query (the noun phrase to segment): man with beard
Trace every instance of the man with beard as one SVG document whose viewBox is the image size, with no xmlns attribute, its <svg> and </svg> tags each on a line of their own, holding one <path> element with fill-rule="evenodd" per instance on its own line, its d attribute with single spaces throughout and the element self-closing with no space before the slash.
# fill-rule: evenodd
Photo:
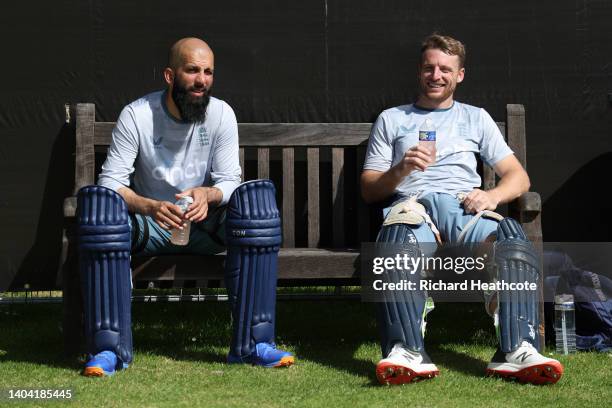
<svg viewBox="0 0 612 408">
<path fill-rule="evenodd" d="M 517 222 L 492 212 L 500 205 L 518 197 L 530 188 L 529 177 L 506 143 L 496 124 L 485 110 L 453 100 L 454 91 L 465 75 L 465 49 L 462 43 L 450 37 L 434 34 L 423 40 L 418 75 L 419 94 L 415 103 L 384 110 L 372 128 L 361 180 L 362 195 L 367 202 L 389 200 L 392 204 L 385 211 L 385 218 L 376 242 L 401 245 L 402 251 L 415 257 L 434 255 L 438 243 L 493 243 L 495 268 L 491 268 L 491 278 L 508 284 L 525 281 L 538 282 L 539 264 L 535 251 Z M 418 289 L 423 268 L 410 274 L 392 268 L 385 272 L 385 279 L 395 283 L 403 279 L 414 280 L 415 289 L 392 293 L 387 290 L 377 308 L 383 358 L 377 365 L 376 374 L 381 383 L 399 384 L 435 377 L 439 371 L 425 352 L 423 341 L 427 292 Z M 500 345 L 487 368 L 487 373 L 531 383 L 556 383 L 564 370 L 558 361 L 542 356 L 538 351 L 537 291 L 500 291 L 485 294 L 487 309 L 493 315 Z M 475 154 L 494 169 L 500 180 L 496 187 L 487 191 L 481 190 Z"/>
<path fill-rule="evenodd" d="M 127 105 L 121 113 L 112 134 L 112 142 L 96 186 L 87 186 L 79 191 L 77 217 L 79 241 L 79 261 L 85 306 L 85 329 L 89 358 L 82 373 L 87 376 L 111 375 L 118 369 L 127 367 L 132 360 L 131 314 L 130 304 L 131 278 L 129 261 L 131 254 L 155 255 L 176 253 L 215 254 L 226 250 L 226 282 L 232 310 L 232 337 L 228 363 L 247 363 L 267 367 L 280 367 L 293 365 L 294 356 L 275 347 L 274 336 L 276 262 L 280 240 L 280 223 L 273 184 L 267 179 L 240 183 L 238 132 L 235 114 L 227 103 L 211 96 L 214 71 L 214 54 L 206 42 L 196 38 L 183 38 L 170 48 L 168 66 L 163 73 L 167 88 L 145 96 Z M 174 245 L 171 240 L 172 231 L 190 231 L 187 245 Z M 192 201 L 185 212 L 174 202 L 182 198 Z"/>
</svg>

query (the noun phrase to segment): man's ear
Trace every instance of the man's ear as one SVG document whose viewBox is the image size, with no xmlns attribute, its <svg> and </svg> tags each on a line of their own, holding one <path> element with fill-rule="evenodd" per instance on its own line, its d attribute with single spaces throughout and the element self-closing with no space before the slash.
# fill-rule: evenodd
<svg viewBox="0 0 612 408">
<path fill-rule="evenodd" d="M 465 72 L 465 68 L 461 68 L 458 73 L 457 82 L 458 83 L 462 82 L 464 78 Z"/>
<path fill-rule="evenodd" d="M 168 67 L 166 67 L 163 72 L 164 79 L 167 84 L 168 85 L 172 85 L 174 81 L 174 73 L 172 69 Z"/>
</svg>

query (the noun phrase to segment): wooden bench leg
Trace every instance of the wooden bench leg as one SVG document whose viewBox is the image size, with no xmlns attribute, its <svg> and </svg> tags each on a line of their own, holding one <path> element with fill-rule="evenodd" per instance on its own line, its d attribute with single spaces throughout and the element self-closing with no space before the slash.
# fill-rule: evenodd
<svg viewBox="0 0 612 408">
<path fill-rule="evenodd" d="M 82 297 L 76 252 L 74 243 L 69 247 L 67 259 L 63 266 L 63 275 L 62 279 L 63 295 L 63 326 L 64 352 L 66 356 L 74 356 L 84 352 L 83 319 L 83 301 Z"/>
</svg>

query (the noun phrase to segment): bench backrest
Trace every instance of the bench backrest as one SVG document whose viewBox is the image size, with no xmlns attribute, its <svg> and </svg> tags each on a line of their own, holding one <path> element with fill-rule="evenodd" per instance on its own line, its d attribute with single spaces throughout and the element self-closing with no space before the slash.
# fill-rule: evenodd
<svg viewBox="0 0 612 408">
<path fill-rule="evenodd" d="M 240 149 L 240 162 L 244 175 L 249 166 L 249 157 L 253 157 L 256 162 L 256 178 L 272 178 L 279 191 L 283 225 L 283 246 L 291 248 L 296 246 L 314 248 L 321 246 L 337 248 L 358 247 L 359 242 L 371 241 L 372 227 L 371 212 L 360 197 L 358 180 L 362 167 L 371 127 L 371 123 L 240 123 L 239 127 Z M 76 104 L 76 139 L 75 194 L 79 188 L 95 183 L 96 153 L 106 153 L 111 141 L 111 133 L 115 122 L 95 122 L 95 104 Z M 526 168 L 524 109 L 522 105 L 507 105 L 506 122 L 497 122 L 499 128 L 520 161 Z M 494 188 L 496 180 L 493 170 L 485 165 L 482 170 L 484 189 Z M 271 165 L 281 171 L 277 178 L 271 171 Z M 296 179 L 297 173 L 305 175 L 305 187 L 301 182 L 302 178 Z M 297 171 L 296 166 L 303 166 L 305 160 L 305 171 Z M 297 237 L 296 232 L 304 232 L 305 238 Z M 281 156 L 276 161 L 273 156 Z"/>
</svg>

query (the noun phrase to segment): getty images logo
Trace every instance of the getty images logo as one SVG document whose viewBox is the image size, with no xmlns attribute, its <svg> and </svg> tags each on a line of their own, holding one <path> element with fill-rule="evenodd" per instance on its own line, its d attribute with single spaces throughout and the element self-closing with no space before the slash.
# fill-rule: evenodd
<svg viewBox="0 0 612 408">
<path fill-rule="evenodd" d="M 155 167 L 152 172 L 154 179 L 167 182 L 170 184 L 175 185 L 185 180 L 196 178 L 200 178 L 203 174 L 206 165 L 206 161 L 202 161 L 200 162 L 195 162 L 188 164 L 185 166 L 174 166 L 170 167 L 160 166 Z"/>
</svg>

